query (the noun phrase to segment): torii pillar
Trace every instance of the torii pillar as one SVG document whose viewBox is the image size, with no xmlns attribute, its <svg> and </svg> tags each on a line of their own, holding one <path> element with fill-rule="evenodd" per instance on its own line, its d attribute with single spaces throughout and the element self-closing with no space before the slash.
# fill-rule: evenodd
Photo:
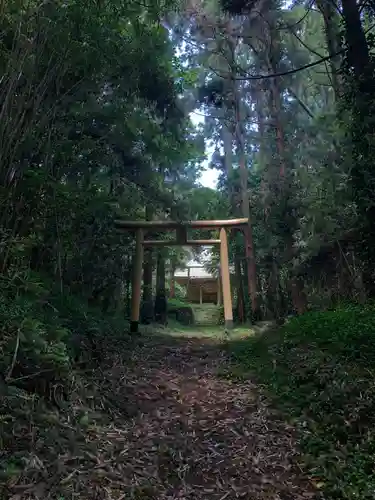
<svg viewBox="0 0 375 500">
<path fill-rule="evenodd" d="M 227 329 L 233 329 L 233 313 L 231 292 L 228 249 L 227 234 L 225 229 L 221 227 L 220 234 L 220 251 L 221 273 L 222 282 L 223 300 L 224 309 L 225 327 Z"/>
</svg>

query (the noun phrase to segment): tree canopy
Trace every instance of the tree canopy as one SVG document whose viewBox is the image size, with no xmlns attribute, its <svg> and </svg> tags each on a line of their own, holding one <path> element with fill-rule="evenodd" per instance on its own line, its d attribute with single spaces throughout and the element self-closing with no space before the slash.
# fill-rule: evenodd
<svg viewBox="0 0 375 500">
<path fill-rule="evenodd" d="M 113 222 L 120 217 L 135 220 L 173 219 L 179 221 L 244 217 L 250 221 L 243 230 L 231 232 L 229 248 L 236 322 L 241 323 L 268 320 L 282 323 L 288 315 L 329 309 L 347 302 L 368 303 L 375 295 L 375 180 L 373 164 L 375 104 L 374 69 L 374 10 L 371 2 L 319 0 L 286 4 L 277 0 L 111 0 L 11 0 L 0 3 L 0 201 L 2 209 L 0 220 L 0 389 L 7 393 L 10 386 L 45 397 L 58 407 L 68 394 L 75 368 L 89 359 L 96 364 L 103 355 L 103 344 L 130 343 L 128 328 L 135 234 L 117 231 Z M 186 264 L 186 249 L 145 250 L 141 318 L 144 323 L 153 322 L 172 294 L 175 269 Z M 202 186 L 201 175 L 204 168 L 216 168 L 220 173 L 217 186 Z M 220 259 L 215 249 L 206 267 L 216 271 Z M 146 237 L 168 238 L 173 236 L 151 232 Z M 197 125 L 193 112 L 204 117 Z"/>
</svg>

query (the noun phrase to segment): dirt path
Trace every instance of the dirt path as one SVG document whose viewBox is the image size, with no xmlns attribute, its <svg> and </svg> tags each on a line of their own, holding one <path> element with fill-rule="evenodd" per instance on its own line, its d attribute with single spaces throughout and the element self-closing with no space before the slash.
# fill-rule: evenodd
<svg viewBox="0 0 375 500">
<path fill-rule="evenodd" d="M 251 382 L 234 382 L 220 378 L 216 372 L 228 362 L 225 352 L 208 340 L 176 339 L 164 344 L 156 340 L 147 340 L 132 351 L 131 358 L 125 362 L 120 356 L 106 373 L 96 372 L 96 380 L 102 380 L 90 397 L 90 386 L 85 387 L 85 393 L 91 403 L 77 401 L 76 414 L 59 414 L 59 429 L 34 431 L 28 461 L 23 473 L 11 489 L 15 496 L 9 495 L 11 499 L 106 500 L 164 500 L 168 499 L 207 500 L 257 499 L 288 500 L 310 499 L 314 497 L 312 487 L 299 469 L 292 430 L 274 414 Z M 86 423 L 80 414 L 85 405 L 88 409 Z"/>
<path fill-rule="evenodd" d="M 232 382 L 218 377 L 217 369 L 227 362 L 225 352 L 208 341 L 184 339 L 167 346 L 151 342 L 136 350 L 132 362 L 126 370 L 119 369 L 117 390 L 130 404 L 132 415 L 127 429 L 117 429 L 123 440 L 122 448 L 112 460 L 120 461 L 122 481 L 130 488 L 126 498 L 183 499 L 207 499 L 218 500 L 242 498 L 251 500 L 262 499 L 287 500 L 313 498 L 312 488 L 303 476 L 296 463 L 295 445 L 292 431 L 285 423 L 278 420 L 251 382 Z"/>
</svg>

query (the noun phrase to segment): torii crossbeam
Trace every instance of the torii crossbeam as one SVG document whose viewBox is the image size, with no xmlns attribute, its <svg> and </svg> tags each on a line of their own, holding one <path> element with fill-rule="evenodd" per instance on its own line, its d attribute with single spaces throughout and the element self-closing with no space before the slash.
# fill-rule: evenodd
<svg viewBox="0 0 375 500">
<path fill-rule="evenodd" d="M 144 247 L 161 246 L 201 246 L 220 245 L 220 256 L 224 311 L 225 322 L 225 326 L 228 330 L 233 328 L 233 316 L 229 266 L 228 245 L 226 228 L 242 228 L 247 226 L 248 222 L 247 218 L 224 220 L 207 220 L 183 222 L 163 220 L 164 221 L 127 221 L 119 219 L 115 221 L 116 228 L 124 230 L 136 232 L 136 245 L 133 260 L 132 301 L 131 304 L 131 318 L 130 329 L 131 333 L 136 333 L 138 330 L 140 310 L 143 254 Z M 187 239 L 187 233 L 188 229 L 197 229 L 214 230 L 220 228 L 220 239 L 194 240 Z M 176 230 L 176 239 L 172 241 L 164 240 L 144 240 L 143 234 L 144 230 L 165 231 Z"/>
</svg>

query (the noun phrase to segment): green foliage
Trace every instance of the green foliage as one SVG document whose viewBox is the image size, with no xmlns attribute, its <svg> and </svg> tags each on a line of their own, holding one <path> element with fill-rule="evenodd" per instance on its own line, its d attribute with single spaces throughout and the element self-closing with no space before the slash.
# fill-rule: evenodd
<svg viewBox="0 0 375 500">
<path fill-rule="evenodd" d="M 325 498 L 372 498 L 375 485 L 372 467 L 375 457 L 375 392 L 373 367 L 375 360 L 375 306 L 362 307 L 349 305 L 333 311 L 311 313 L 293 319 L 277 332 L 272 331 L 245 341 L 232 344 L 234 367 L 232 376 L 246 377 L 255 373 L 259 381 L 265 385 L 279 407 L 298 429 L 305 458 L 305 466 L 320 488 L 324 488 Z"/>
<path fill-rule="evenodd" d="M 243 15 L 250 12 L 250 11 L 255 5 L 255 1 L 251 0 L 220 0 L 220 3 L 223 10 L 228 13 L 235 16 Z"/>
<path fill-rule="evenodd" d="M 191 325 L 195 323 L 194 311 L 192 305 L 182 300 L 176 299 L 168 299 L 168 317 L 175 319 L 179 323 L 183 325 Z"/>
<path fill-rule="evenodd" d="M 224 92 L 224 80 L 222 79 L 216 78 L 199 88 L 198 93 L 198 100 L 201 104 L 212 105 L 218 108 L 222 107 L 225 99 Z"/>
<path fill-rule="evenodd" d="M 88 307 L 82 299 L 64 293 L 49 280 L 34 274 L 22 285 L 28 289 L 27 293 L 20 293 L 14 298 L 4 282 L 1 283 L 0 318 L 2 325 L 2 335 L 0 341 L 0 370 L 9 385 L 15 385 L 31 392 L 35 392 L 48 399 L 52 398 L 51 389 L 60 383 L 66 395 L 69 391 L 73 367 L 81 368 L 92 365 L 102 357 L 104 352 L 103 345 L 127 340 L 126 333 L 127 325 L 122 317 L 105 315 L 96 308 Z"/>
<path fill-rule="evenodd" d="M 363 263 L 364 271 L 364 282 L 369 295 L 373 298 L 375 294 L 374 279 L 374 201 L 375 177 L 373 173 L 373 152 L 375 145 L 373 134 L 375 119 L 375 93 L 372 86 L 375 74 L 375 61 L 369 50 L 374 49 L 374 37 L 370 35 L 361 58 L 367 63 L 359 65 L 353 64 L 353 51 L 348 44 L 344 68 L 344 72 L 346 84 L 344 97 L 341 103 L 342 126 L 346 133 L 347 142 L 344 146 L 351 163 L 348 165 L 350 186 L 352 190 L 358 213 L 357 225 L 360 229 L 356 247 L 357 254 Z M 360 35 L 347 27 L 347 34 L 358 38 Z M 365 29 L 361 26 L 361 30 Z"/>
<path fill-rule="evenodd" d="M 186 287 L 183 286 L 177 283 L 175 283 L 174 287 L 175 287 L 174 291 L 176 300 L 181 301 L 182 301 L 186 298 L 187 292 Z M 174 299 L 170 299 L 168 300 L 172 300 Z"/>
<path fill-rule="evenodd" d="M 183 196 L 194 184 L 198 165 L 195 161 L 199 140 L 179 101 L 180 88 L 174 65 L 174 56 L 167 30 L 161 26 L 160 19 L 171 6 L 171 2 L 102 2 L 80 1 L 43 3 L 14 0 L 1 5 L 0 24 L 3 36 L 0 42 L 1 92 L 1 120 L 0 201 L 3 210 L 0 222 L 0 319 L 3 327 L 0 336 L 0 370 L 11 382 L 20 379 L 31 391 L 45 393 L 48 388 L 37 386 L 48 372 L 48 383 L 68 386 L 73 364 L 89 363 L 100 356 L 102 339 L 120 341 L 118 333 L 126 340 L 124 318 L 129 308 L 131 257 L 134 248 L 133 235 L 115 231 L 113 222 L 119 216 L 131 219 L 144 218 L 145 204 L 150 204 L 155 213 L 164 211 L 174 203 L 178 208 L 183 205 Z M 180 201 L 174 198 L 180 186 Z"/>
<path fill-rule="evenodd" d="M 41 313 L 35 306 L 35 299 L 20 297 L 15 300 L 9 300 L 7 296 L 2 296 L 0 303 L 0 317 L 2 324 L 2 337 L 0 347 L 0 371 L 10 379 L 24 377 L 35 377 L 36 373 L 43 372 L 40 376 L 44 377 L 46 372 L 53 372 L 54 377 L 67 377 L 70 366 L 70 361 L 65 343 L 70 332 L 64 328 L 51 318 L 43 318 Z"/>
<path fill-rule="evenodd" d="M 181 307 L 185 307 L 188 303 L 185 301 L 177 297 L 175 298 L 169 298 L 168 301 L 168 308 L 169 310 L 173 310 L 175 308 Z"/>
</svg>

